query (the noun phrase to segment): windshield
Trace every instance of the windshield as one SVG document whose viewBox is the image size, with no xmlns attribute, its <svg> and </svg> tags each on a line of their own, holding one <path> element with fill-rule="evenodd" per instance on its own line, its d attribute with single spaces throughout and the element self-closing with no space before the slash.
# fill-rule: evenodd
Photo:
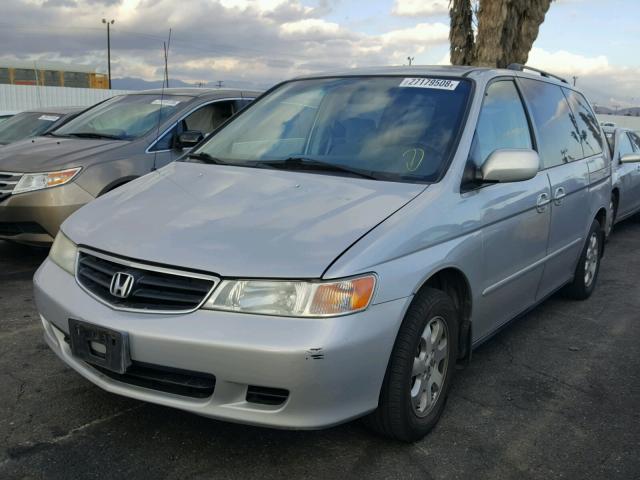
<svg viewBox="0 0 640 480">
<path fill-rule="evenodd" d="M 40 135 L 46 131 L 51 127 L 64 116 L 60 114 L 29 112 L 25 112 L 16 115 L 8 119 L 0 124 L 0 144 L 5 144 L 17 141 L 23 139 Z"/>
<path fill-rule="evenodd" d="M 111 138 L 121 140 L 132 140 L 143 136 L 153 129 L 160 123 L 180 109 L 191 100 L 192 97 L 169 95 L 133 94 L 115 97 L 85 112 L 55 131 L 56 136 L 74 136 L 90 138 Z"/>
<path fill-rule="evenodd" d="M 220 131 L 192 155 L 196 159 L 247 166 L 307 170 L 322 170 L 342 175 L 351 173 L 383 180 L 429 182 L 437 180 L 447 165 L 462 121 L 471 86 L 469 81 L 426 78 L 374 77 L 352 77 L 303 80 L 286 83 L 255 104 Z"/>
</svg>

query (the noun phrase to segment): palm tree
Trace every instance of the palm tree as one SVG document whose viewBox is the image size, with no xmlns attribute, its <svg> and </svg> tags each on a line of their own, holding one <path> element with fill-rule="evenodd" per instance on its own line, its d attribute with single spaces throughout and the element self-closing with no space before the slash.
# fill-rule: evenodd
<svg viewBox="0 0 640 480">
<path fill-rule="evenodd" d="M 530 50 L 552 0 L 450 0 L 450 62 L 455 65 L 474 65 L 504 68 L 511 63 L 525 64 Z"/>
</svg>

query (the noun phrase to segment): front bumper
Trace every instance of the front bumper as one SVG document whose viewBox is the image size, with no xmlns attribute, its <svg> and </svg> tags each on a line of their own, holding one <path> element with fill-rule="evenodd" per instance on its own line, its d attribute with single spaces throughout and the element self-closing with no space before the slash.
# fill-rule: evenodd
<svg viewBox="0 0 640 480">
<path fill-rule="evenodd" d="M 44 325 L 46 341 L 60 358 L 86 378 L 107 391 L 220 419 L 250 424 L 283 428 L 308 429 L 327 427 L 355 418 L 375 409 L 391 350 L 410 297 L 372 306 L 364 312 L 342 317 L 318 319 L 300 319 L 199 310 L 185 315 L 146 314 L 116 311 L 94 300 L 79 287 L 72 276 L 47 259 L 36 273 L 34 280 L 36 302 Z M 67 332 L 69 317 L 128 333 L 132 361 L 212 374 L 217 378 L 213 395 L 205 399 L 196 399 L 136 386 L 112 379 L 89 365 L 73 357 L 64 337 Z M 290 395 L 283 405 L 275 406 L 252 403 L 246 400 L 248 385 L 287 389 Z"/>
<path fill-rule="evenodd" d="M 91 195 L 72 181 L 65 185 L 46 189 L 12 195 L 0 202 L 0 239 L 36 245 L 47 245 L 52 243 L 62 222 L 80 207 L 94 199 Z"/>
</svg>

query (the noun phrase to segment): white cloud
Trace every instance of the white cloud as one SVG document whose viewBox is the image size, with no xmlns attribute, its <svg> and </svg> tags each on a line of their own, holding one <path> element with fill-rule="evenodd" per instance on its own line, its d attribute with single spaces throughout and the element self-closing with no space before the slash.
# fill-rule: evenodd
<svg viewBox="0 0 640 480">
<path fill-rule="evenodd" d="M 572 53 L 562 50 L 551 52 L 535 47 L 530 52 L 527 64 L 533 67 L 540 68 L 561 75 L 580 75 L 605 74 L 610 71 L 611 67 L 606 56 L 602 55 L 594 57 L 588 57 Z"/>
<path fill-rule="evenodd" d="M 615 104 L 626 106 L 637 105 L 640 96 L 638 93 L 639 89 L 640 67 L 623 67 L 611 64 L 606 56 L 602 55 L 590 57 L 561 50 L 550 52 L 540 48 L 533 47 L 529 55 L 527 65 L 545 70 L 563 77 L 572 82 L 572 77 L 576 75 L 578 88 L 582 89 L 592 102 L 600 104 Z"/>
<path fill-rule="evenodd" d="M 448 14 L 449 8 L 449 0 L 395 0 L 392 9 L 392 14 L 400 16 L 408 16 L 412 17 L 421 16 L 431 16 Z"/>
<path fill-rule="evenodd" d="M 283 23 L 280 27 L 281 34 L 285 37 L 295 37 L 299 40 L 311 39 L 316 40 L 331 38 L 344 35 L 347 31 L 341 31 L 341 27 L 336 23 L 326 21 L 322 19 L 312 18 L 308 18 L 292 22 Z"/>
</svg>

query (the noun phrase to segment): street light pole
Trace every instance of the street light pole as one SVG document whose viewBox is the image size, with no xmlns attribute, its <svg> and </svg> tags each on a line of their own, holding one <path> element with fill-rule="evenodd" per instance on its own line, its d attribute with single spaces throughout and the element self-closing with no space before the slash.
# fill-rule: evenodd
<svg viewBox="0 0 640 480">
<path fill-rule="evenodd" d="M 114 24 L 115 20 L 113 18 L 109 21 L 107 21 L 104 17 L 102 20 L 102 24 L 106 24 L 107 28 L 107 44 L 108 66 L 108 87 L 110 90 L 112 86 L 111 83 L 111 71 L 110 48 L 110 25 Z"/>
</svg>

